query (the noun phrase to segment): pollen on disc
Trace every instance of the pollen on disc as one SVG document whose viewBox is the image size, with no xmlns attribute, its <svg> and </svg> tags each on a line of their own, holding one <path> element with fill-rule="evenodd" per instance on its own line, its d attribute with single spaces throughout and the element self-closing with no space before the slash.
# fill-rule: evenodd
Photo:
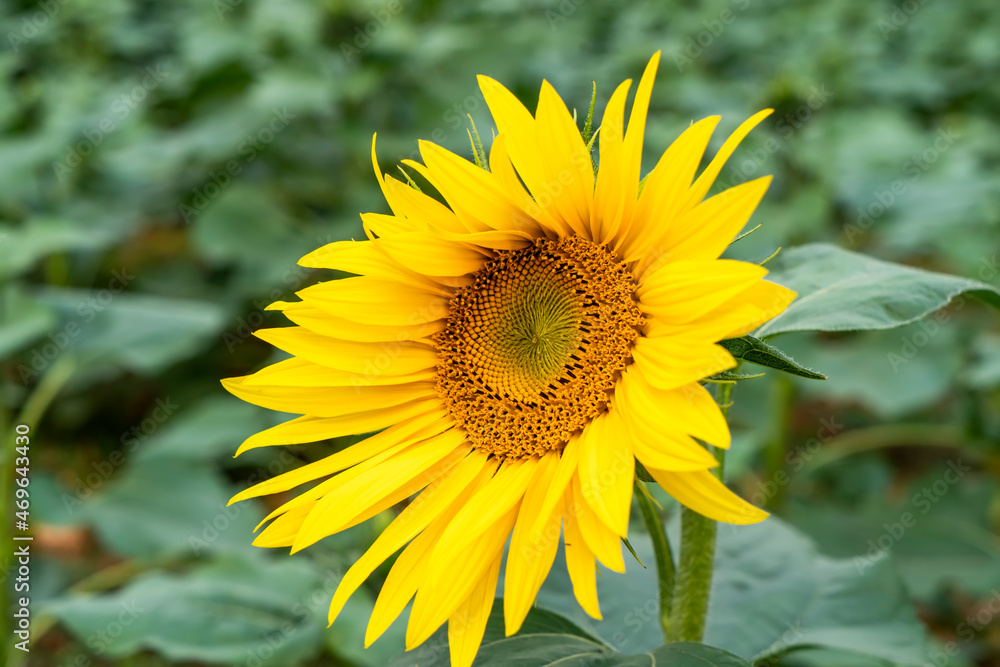
<svg viewBox="0 0 1000 667">
<path fill-rule="evenodd" d="M 447 326 L 433 338 L 441 356 L 437 371 L 437 390 L 456 422 L 465 430 L 471 443 L 480 450 L 503 458 L 521 458 L 561 449 L 572 435 L 607 408 L 611 390 L 629 362 L 631 348 L 644 321 L 634 296 L 636 285 L 629 271 L 608 252 L 590 241 L 575 237 L 556 240 L 540 239 L 524 250 L 502 252 L 476 274 L 474 282 L 458 291 L 451 301 Z"/>
</svg>

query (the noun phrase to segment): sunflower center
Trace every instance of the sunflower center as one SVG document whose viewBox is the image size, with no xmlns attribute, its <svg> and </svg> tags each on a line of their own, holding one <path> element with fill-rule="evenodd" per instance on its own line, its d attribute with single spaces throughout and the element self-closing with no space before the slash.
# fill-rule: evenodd
<svg viewBox="0 0 1000 667">
<path fill-rule="evenodd" d="M 451 301 L 447 326 L 433 338 L 440 354 L 437 377 L 437 391 L 474 446 L 496 456 L 521 458 L 561 449 L 571 436 L 606 409 L 612 388 L 629 361 L 630 349 L 644 320 L 633 296 L 636 285 L 629 271 L 600 246 L 574 236 L 555 241 L 540 239 L 524 250 L 502 252 L 476 274 L 474 283 L 458 291 Z"/>
</svg>

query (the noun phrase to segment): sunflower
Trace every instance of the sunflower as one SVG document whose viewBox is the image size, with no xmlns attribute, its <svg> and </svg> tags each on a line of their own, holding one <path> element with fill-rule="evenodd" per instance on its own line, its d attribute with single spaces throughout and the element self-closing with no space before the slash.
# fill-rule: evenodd
<svg viewBox="0 0 1000 667">
<path fill-rule="evenodd" d="M 353 434 L 376 432 L 355 445 L 238 493 L 236 501 L 316 483 L 272 512 L 254 545 L 298 550 L 410 500 L 364 555 L 346 572 L 331 603 L 330 622 L 376 567 L 400 551 L 379 594 L 365 637 L 366 647 L 412 602 L 406 636 L 407 650 L 421 644 L 446 621 L 453 666 L 471 665 L 485 631 L 508 538 L 503 607 L 506 634 L 518 632 L 562 543 L 576 599 L 590 616 L 601 618 L 594 578 L 598 561 L 614 572 L 625 571 L 620 539 L 627 535 L 636 459 L 678 502 L 714 520 L 752 524 L 767 515 L 730 492 L 712 472 L 717 460 L 701 443 L 727 448 L 731 438 L 721 410 L 699 381 L 736 364 L 717 341 L 746 334 L 784 309 L 795 293 L 763 280 L 766 270 L 755 264 L 718 259 L 759 203 L 771 178 L 759 178 L 705 198 L 724 163 L 748 132 L 771 112 L 761 111 L 740 125 L 696 179 L 695 174 L 719 117 L 701 119 L 683 132 L 641 182 L 640 166 L 645 120 L 659 53 L 647 64 L 623 132 L 628 80 L 611 95 L 598 134 L 599 169 L 571 113 L 549 83 L 543 82 L 535 116 L 495 79 L 478 78 L 498 131 L 484 165 L 477 165 L 432 143 L 420 142 L 421 163 L 404 159 L 448 204 L 380 171 L 373 147 L 375 174 L 393 214 L 362 214 L 368 240 L 334 242 L 302 258 L 300 265 L 340 270 L 356 276 L 320 283 L 298 292 L 299 301 L 272 304 L 297 326 L 260 330 L 257 335 L 293 356 L 251 375 L 223 381 L 229 392 L 258 406 L 303 415 L 250 437 L 237 453 L 261 446 L 306 443 Z"/>
</svg>

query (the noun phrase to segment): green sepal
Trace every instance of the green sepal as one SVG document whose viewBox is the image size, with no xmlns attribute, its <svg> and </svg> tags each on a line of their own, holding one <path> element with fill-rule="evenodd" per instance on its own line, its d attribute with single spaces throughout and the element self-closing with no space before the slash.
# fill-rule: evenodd
<svg viewBox="0 0 1000 667">
<path fill-rule="evenodd" d="M 638 459 L 635 459 L 635 474 L 638 479 L 643 482 L 651 483 L 655 483 L 655 480 Z"/>
<path fill-rule="evenodd" d="M 763 377 L 765 373 L 748 374 L 732 372 L 733 371 L 724 371 L 704 379 L 703 382 L 714 383 L 734 383 L 741 380 L 755 379 L 756 378 Z"/>
<path fill-rule="evenodd" d="M 621 540 L 624 544 L 633 557 L 639 565 L 645 569 L 646 567 L 638 557 L 634 549 L 631 545 L 627 538 L 621 538 Z"/>
<path fill-rule="evenodd" d="M 735 358 L 791 374 L 811 379 L 826 380 L 826 376 L 811 370 L 799 364 L 782 351 L 750 335 L 738 338 L 722 340 L 718 343 L 732 354 Z"/>
</svg>

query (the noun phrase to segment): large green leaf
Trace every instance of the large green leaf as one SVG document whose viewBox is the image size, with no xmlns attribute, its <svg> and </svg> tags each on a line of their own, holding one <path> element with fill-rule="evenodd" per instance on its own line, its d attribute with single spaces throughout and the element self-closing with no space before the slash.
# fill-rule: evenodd
<svg viewBox="0 0 1000 667">
<path fill-rule="evenodd" d="M 771 272 L 769 279 L 796 291 L 799 295 L 785 311 L 758 329 L 754 335 L 760 337 L 795 331 L 842 331 L 887 329 L 913 322 L 946 305 L 956 296 L 968 293 L 1000 308 L 1000 289 L 983 282 L 883 261 L 827 244 L 808 244 L 782 252 L 769 266 Z"/>
<path fill-rule="evenodd" d="M 914 598 L 930 601 L 944 591 L 957 589 L 968 595 L 988 599 L 1000 585 L 1000 542 L 992 531 L 990 505 L 1000 490 L 1000 483 L 989 477 L 966 472 L 957 484 L 949 484 L 943 494 L 941 485 L 952 473 L 949 464 L 942 463 L 938 469 L 915 479 L 899 490 L 897 500 L 888 504 L 882 499 L 867 498 L 849 507 L 840 507 L 830 502 L 792 502 L 789 507 L 789 519 L 814 538 L 824 550 L 836 556 L 849 556 L 859 568 L 866 569 L 877 559 L 881 551 L 890 550 L 901 576 Z M 970 465 L 971 459 L 959 456 L 949 462 L 958 472 Z"/>
<path fill-rule="evenodd" d="M 165 298 L 146 294 L 120 293 L 122 283 L 127 283 L 133 276 L 121 272 L 121 279 L 102 290 L 50 289 L 39 293 L 38 300 L 55 308 L 64 318 L 62 345 L 78 354 L 80 361 L 89 366 L 115 365 L 142 374 L 155 373 L 198 352 L 209 338 L 221 330 L 224 324 L 223 311 L 219 306 L 208 302 Z"/>
<path fill-rule="evenodd" d="M 549 665 L 580 667 L 653 667 L 658 664 L 674 665 L 678 667 L 748 667 L 748 663 L 725 651 L 702 644 L 682 643 L 658 647 L 646 653 L 632 654 L 619 653 L 605 643 L 586 632 L 569 620 L 551 611 L 536 607 L 531 610 L 518 633 L 510 638 L 504 635 L 503 598 L 498 598 L 494 603 L 474 667 L 542 667 Z M 448 667 L 450 663 L 446 633 L 443 627 L 423 645 L 400 655 L 390 663 L 388 667 Z"/>
<path fill-rule="evenodd" d="M 233 455 L 238 447 L 247 437 L 272 425 L 267 420 L 269 414 L 259 408 L 229 396 L 220 394 L 206 399 L 180 414 L 151 436 L 136 452 L 134 460 L 138 461 L 170 459 L 184 459 L 194 461 L 208 461 Z"/>
<path fill-rule="evenodd" d="M 819 646 L 853 651 L 900 664 L 920 664 L 923 660 L 923 631 L 910 606 L 903 586 L 886 558 L 859 572 L 851 560 L 835 560 L 820 555 L 810 541 L 775 517 L 754 526 L 719 525 L 716 565 L 705 642 L 752 661 L 800 647 Z M 620 651 L 650 650 L 664 641 L 657 619 L 658 601 L 655 569 L 643 569 L 631 559 L 626 560 L 626 574 L 605 573 L 597 582 L 604 621 L 591 620 L 576 606 L 561 553 L 539 596 L 539 605 L 558 611 Z M 646 534 L 633 534 L 629 539 L 643 563 L 652 563 L 652 548 Z"/>
<path fill-rule="evenodd" d="M 227 504 L 232 492 L 214 471 L 183 460 L 153 460 L 140 464 L 131 464 L 119 472 L 115 465 L 120 459 L 107 458 L 91 466 L 94 470 L 78 480 L 74 488 L 63 496 L 66 504 L 79 512 L 79 516 L 91 525 L 106 545 L 120 555 L 149 558 L 170 554 L 202 555 L 207 552 L 245 552 L 256 548 L 250 545 L 253 528 L 262 517 L 256 503 Z"/>
<path fill-rule="evenodd" d="M 28 270 L 40 259 L 52 253 L 79 250 L 92 250 L 108 245 L 114 240 L 114 236 L 107 230 L 94 226 L 84 226 L 77 221 L 61 218 L 39 217 L 30 219 L 20 227 L 14 227 L 0 222 L 0 279 L 6 279 Z"/>
<path fill-rule="evenodd" d="M 40 338 L 54 331 L 57 320 L 55 312 L 50 308 L 29 297 L 14 285 L 7 285 L 0 297 L 0 358 L 6 358 Z M 42 361 L 47 362 L 44 354 L 57 349 L 54 344 L 48 351 L 36 350 Z M 35 355 L 29 355 L 26 363 L 31 364 Z M 35 363 L 40 366 L 41 362 L 36 358 Z M 53 342 L 49 339 L 43 346 Z"/>
<path fill-rule="evenodd" d="M 53 601 L 44 608 L 91 648 L 108 657 L 119 658 L 152 649 L 172 661 L 193 661 L 223 664 L 291 666 L 315 655 L 322 644 L 329 593 L 322 575 L 304 559 L 283 559 L 273 562 L 260 558 L 219 561 L 181 575 L 154 573 L 140 577 L 112 594 L 71 596 Z"/>
</svg>

